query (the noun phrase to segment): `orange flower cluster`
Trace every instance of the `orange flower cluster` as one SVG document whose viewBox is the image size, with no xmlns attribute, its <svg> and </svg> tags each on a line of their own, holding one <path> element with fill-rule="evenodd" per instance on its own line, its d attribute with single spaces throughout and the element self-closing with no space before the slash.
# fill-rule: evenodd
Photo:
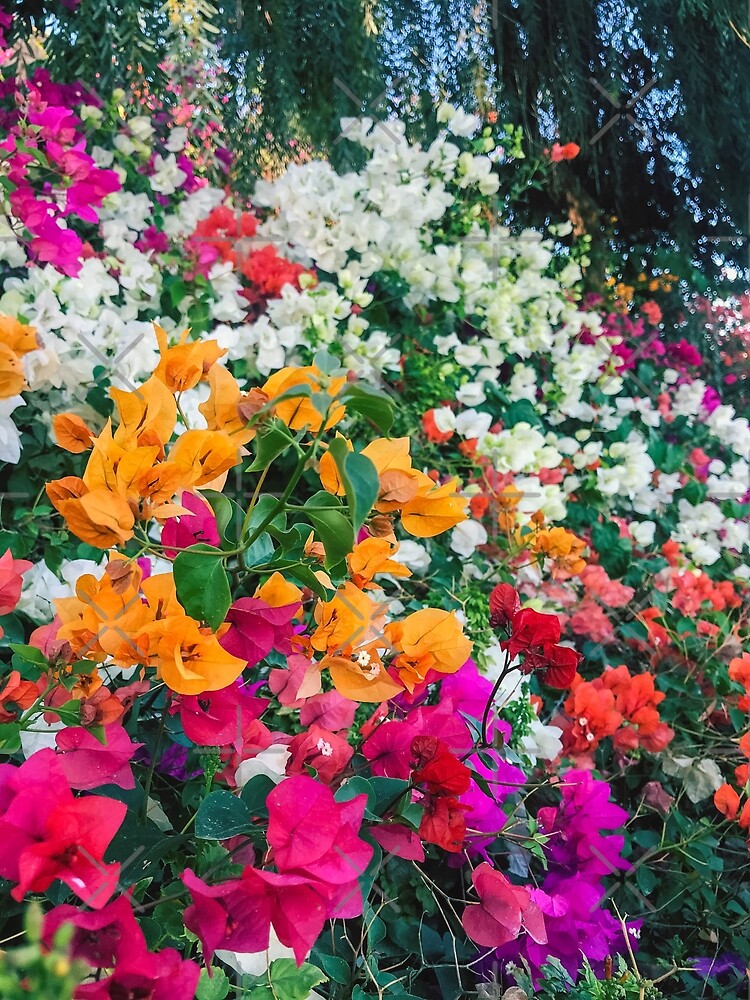
<svg viewBox="0 0 750 1000">
<path fill-rule="evenodd" d="M 140 387 L 131 392 L 111 388 L 119 423 L 114 433 L 110 420 L 98 436 L 75 414 L 57 415 L 52 422 L 58 445 L 73 453 L 92 451 L 82 478 L 70 476 L 48 483 L 46 489 L 53 506 L 62 514 L 70 531 L 86 543 L 101 549 L 123 544 L 133 537 L 136 521 L 163 520 L 185 511 L 171 501 L 178 491 L 221 485 L 220 478 L 239 461 L 239 447 L 253 435 L 245 430 L 248 420 L 242 413 L 244 398 L 231 374 L 213 365 L 223 353 L 215 341 L 187 342 L 187 331 L 176 346 L 168 347 L 165 332 L 156 327 L 162 359 L 153 375 Z M 208 422 L 208 430 L 185 430 L 166 453 L 166 447 L 174 434 L 178 411 L 175 395 L 206 380 L 212 389 L 209 400 L 200 408 Z"/>
<path fill-rule="evenodd" d="M 532 552 L 547 558 L 552 562 L 551 573 L 553 579 L 566 579 L 580 574 L 587 566 L 586 560 L 580 556 L 586 547 L 586 542 L 561 526 L 548 529 L 540 528 L 526 534 L 517 533 L 517 540 L 530 548 Z"/>
<path fill-rule="evenodd" d="M 320 690 L 320 670 L 327 669 L 337 690 L 351 700 L 370 702 L 384 701 L 425 682 L 429 672 L 452 673 L 459 669 L 469 656 L 472 644 L 464 635 L 454 612 L 426 608 L 407 616 L 403 621 L 385 623 L 386 607 L 370 598 L 364 591 L 376 573 L 387 573 L 392 576 L 407 576 L 408 570 L 392 558 L 395 548 L 387 539 L 371 537 L 356 545 L 348 559 L 352 579 L 341 586 L 331 600 L 318 603 L 313 616 L 317 627 L 310 638 L 311 649 L 323 653 L 322 660 L 311 668 L 311 685 L 304 690 L 304 697 Z"/>
<path fill-rule="evenodd" d="M 225 652 L 218 640 L 230 626 L 222 625 L 217 633 L 202 627 L 185 613 L 176 596 L 174 579 L 171 573 L 153 575 L 144 580 L 138 564 L 113 553 L 101 579 L 85 574 L 77 583 L 75 597 L 58 599 L 55 603 L 61 625 L 57 634 L 57 641 L 69 643 L 74 655 L 98 663 L 104 662 L 124 670 L 138 666 L 155 668 L 158 676 L 172 690 L 181 694 L 197 694 L 226 687 L 238 677 L 247 662 Z"/>
<path fill-rule="evenodd" d="M 467 518 L 466 509 L 467 501 L 456 493 L 457 479 L 452 479 L 438 486 L 428 475 L 413 468 L 411 463 L 409 438 L 377 439 L 362 449 L 362 454 L 371 460 L 378 472 L 380 487 L 375 509 L 380 516 L 372 526 L 376 534 L 392 538 L 391 514 L 400 511 L 402 527 L 414 537 L 432 537 L 450 529 Z M 327 452 L 321 459 L 319 473 L 324 489 L 335 495 L 342 496 L 346 493 L 333 457 Z M 351 448 L 351 443 L 346 441 L 347 447 Z"/>
<path fill-rule="evenodd" d="M 10 316 L 0 315 L 0 399 L 15 396 L 28 387 L 27 386 L 21 358 L 41 346 L 35 328 L 23 324 Z"/>
<path fill-rule="evenodd" d="M 578 674 L 571 687 L 571 692 L 564 705 L 564 711 L 570 719 L 562 720 L 564 750 L 569 753 L 593 752 L 605 737 L 612 736 L 614 748 L 624 753 L 641 748 L 653 753 L 661 752 L 672 740 L 675 732 L 660 719 L 657 707 L 665 698 L 664 694 L 655 690 L 653 674 L 647 673 L 631 675 L 626 666 L 621 665 L 616 668 L 607 668 L 601 676 L 591 681 L 585 681 Z"/>
</svg>

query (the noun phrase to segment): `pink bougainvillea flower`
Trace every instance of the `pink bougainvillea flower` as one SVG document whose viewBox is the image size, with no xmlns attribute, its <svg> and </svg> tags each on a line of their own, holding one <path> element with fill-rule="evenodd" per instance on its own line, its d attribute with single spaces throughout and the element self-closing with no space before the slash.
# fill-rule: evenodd
<svg viewBox="0 0 750 1000">
<path fill-rule="evenodd" d="M 368 865 L 373 853 L 372 847 L 358 837 L 367 800 L 366 795 L 359 795 L 346 802 L 336 802 L 331 791 L 324 785 L 307 776 L 300 775 L 287 778 L 270 793 L 267 800 L 269 815 L 267 839 L 273 850 L 274 861 L 279 870 L 300 872 L 323 883 L 354 883 Z"/>
<path fill-rule="evenodd" d="M 353 749 L 348 742 L 330 731 L 317 725 L 312 725 L 309 730 L 294 737 L 289 745 L 291 755 L 286 768 L 287 775 L 306 774 L 308 766 L 314 768 L 320 781 L 329 784 L 345 769 L 353 755 Z"/>
<path fill-rule="evenodd" d="M 107 784 L 112 784 L 129 790 L 136 786 L 129 763 L 136 751 L 143 744 L 132 742 L 121 724 L 112 724 L 104 727 L 104 744 L 88 730 L 82 727 L 67 727 L 56 734 L 56 745 L 61 752 L 59 756 L 66 779 L 73 789 L 88 790 Z"/>
<path fill-rule="evenodd" d="M 518 938 L 524 929 L 535 942 L 545 945 L 547 938 L 543 913 L 537 904 L 533 901 L 529 890 L 512 884 L 488 863 L 481 863 L 472 874 L 472 881 L 480 899 L 480 903 L 467 906 L 462 915 L 462 922 L 467 935 L 475 942 L 484 947 L 499 947 Z"/>
<path fill-rule="evenodd" d="M 57 634 L 62 624 L 60 618 L 56 616 L 51 623 L 39 627 L 32 632 L 29 640 L 29 644 L 40 650 L 48 660 L 54 660 L 61 659 L 67 661 L 72 658 L 72 649 L 67 641 L 61 641 L 57 639 Z"/>
<path fill-rule="evenodd" d="M 20 598 L 23 580 L 22 574 L 32 568 L 32 563 L 25 560 L 15 560 L 9 549 L 0 558 L 0 615 L 6 615 L 12 612 L 17 605 Z"/>
<path fill-rule="evenodd" d="M 196 493 L 186 491 L 181 494 L 179 505 L 191 512 L 166 520 L 162 530 L 162 543 L 165 547 L 165 555 L 171 559 L 175 558 L 177 551 L 198 543 L 203 543 L 218 547 L 221 542 L 214 512 L 208 503 Z"/>
<path fill-rule="evenodd" d="M 78 986 L 75 995 L 75 1000 L 112 1000 L 116 998 L 146 998 L 150 1000 L 193 1000 L 200 976 L 200 969 L 196 962 L 183 959 L 176 949 L 168 948 L 156 953 L 144 951 L 126 962 L 120 961 L 110 976 Z"/>
<path fill-rule="evenodd" d="M 226 616 L 226 621 L 230 623 L 230 628 L 219 640 L 222 647 L 228 652 L 235 656 L 246 660 L 249 666 L 257 665 L 274 647 L 281 652 L 290 652 L 289 640 L 294 633 L 292 621 L 298 609 L 299 604 L 290 604 L 279 607 L 272 607 L 261 599 L 248 597 L 239 599 L 232 604 Z"/>
<path fill-rule="evenodd" d="M 198 965 L 191 961 L 184 961 L 176 950 L 170 948 L 154 954 L 148 951 L 144 935 L 135 918 L 128 897 L 121 896 L 97 912 L 87 912 L 70 905 L 59 905 L 44 917 L 43 942 L 49 948 L 57 931 L 63 924 L 71 924 L 75 927 L 70 945 L 70 957 L 86 962 L 96 969 L 114 969 L 110 976 L 76 987 L 75 1000 L 106 1000 L 142 997 L 151 1000 L 193 1000 L 200 973 Z"/>
<path fill-rule="evenodd" d="M 253 893 L 247 891 L 248 883 L 239 878 L 210 886 L 187 868 L 180 877 L 190 892 L 193 902 L 184 912 L 184 925 L 200 938 L 205 962 L 209 966 L 215 950 L 220 949 L 242 952 L 255 952 L 265 950 L 269 944 L 270 904 L 265 891 Z"/>
<path fill-rule="evenodd" d="M 243 685 L 235 683 L 225 688 L 198 696 L 182 696 L 179 705 L 179 711 L 185 734 L 191 741 L 200 746 L 233 746 L 238 752 L 246 742 L 245 735 L 249 725 L 260 717 L 268 704 L 268 700 L 252 696 Z"/>
<path fill-rule="evenodd" d="M 95 968 L 113 968 L 121 958 L 134 950 L 145 949 L 145 940 L 138 924 L 127 896 L 120 896 L 98 911 L 84 911 L 75 906 L 67 904 L 59 905 L 44 916 L 42 940 L 46 948 L 50 948 L 58 929 L 64 924 L 70 923 L 75 927 L 69 948 L 71 957 L 85 961 Z"/>
<path fill-rule="evenodd" d="M 370 831 L 372 836 L 387 853 L 406 859 L 421 862 L 425 860 L 425 853 L 419 835 L 414 831 L 402 824 L 396 823 L 387 823 L 382 825 L 373 827 Z"/>
<path fill-rule="evenodd" d="M 30 246 L 32 252 L 39 261 L 51 263 L 57 270 L 69 277 L 77 277 L 82 266 L 81 257 L 82 244 L 80 239 L 74 231 L 60 227 L 55 220 L 45 219 L 40 225 L 31 230 L 33 236 Z"/>
<path fill-rule="evenodd" d="M 348 729 L 353 725 L 356 710 L 359 704 L 348 699 L 335 690 L 331 690 L 311 697 L 305 700 L 300 710 L 300 722 L 302 726 L 308 727 L 317 724 L 332 731 Z"/>
<path fill-rule="evenodd" d="M 93 909 L 103 908 L 116 888 L 120 864 L 105 864 L 102 857 L 125 817 L 126 805 L 102 796 L 75 798 L 66 779 L 62 762 L 50 748 L 37 752 L 19 767 L 0 765 L 0 843 L 4 844 L 0 857 L 0 876 L 17 883 L 10 895 L 19 902 L 27 892 L 43 892 L 58 878 Z"/>
</svg>

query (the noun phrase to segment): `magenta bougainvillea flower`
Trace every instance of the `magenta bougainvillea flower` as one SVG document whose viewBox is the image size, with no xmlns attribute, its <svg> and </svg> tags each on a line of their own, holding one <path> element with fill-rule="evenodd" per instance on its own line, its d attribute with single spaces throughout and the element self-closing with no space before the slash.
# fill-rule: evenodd
<svg viewBox="0 0 750 1000">
<path fill-rule="evenodd" d="M 198 746 L 233 746 L 239 752 L 246 741 L 246 732 L 251 723 L 259 718 L 268 704 L 268 700 L 253 696 L 245 685 L 235 683 L 225 688 L 195 696 L 182 696 L 179 705 L 179 713 L 186 736 Z"/>
<path fill-rule="evenodd" d="M 514 885 L 488 863 L 481 863 L 472 874 L 472 882 L 480 898 L 479 904 L 472 904 L 466 907 L 462 915 L 462 921 L 465 931 L 472 940 L 485 947 L 498 947 L 518 938 L 522 931 L 526 931 L 533 940 L 542 945 L 548 943 L 543 912 L 534 901 L 529 889 Z"/>
<path fill-rule="evenodd" d="M 219 640 L 225 650 L 233 655 L 246 660 L 249 666 L 257 664 L 275 648 L 282 652 L 290 652 L 289 640 L 294 633 L 292 621 L 299 608 L 299 604 L 291 604 L 273 608 L 260 598 L 241 598 L 232 604 L 226 616 L 226 621 L 230 623 L 230 628 Z"/>
<path fill-rule="evenodd" d="M 186 491 L 181 494 L 179 504 L 190 513 L 167 519 L 162 530 L 162 543 L 165 547 L 165 553 L 168 558 L 175 558 L 177 551 L 199 543 L 215 546 L 220 546 L 220 538 L 214 513 L 208 502 L 195 493 Z"/>
<path fill-rule="evenodd" d="M 121 724 L 112 724 L 104 727 L 103 743 L 84 727 L 68 727 L 56 734 L 56 743 L 60 752 L 59 759 L 66 778 L 72 789 L 89 790 L 108 783 L 130 790 L 135 784 L 129 762 L 142 744 L 132 742 Z"/>
</svg>

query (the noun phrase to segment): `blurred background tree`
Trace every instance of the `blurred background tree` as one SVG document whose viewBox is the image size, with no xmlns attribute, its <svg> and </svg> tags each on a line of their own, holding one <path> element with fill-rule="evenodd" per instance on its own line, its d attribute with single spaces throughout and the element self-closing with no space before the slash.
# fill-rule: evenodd
<svg viewBox="0 0 750 1000">
<path fill-rule="evenodd" d="M 47 35 L 46 45 L 56 78 L 80 78 L 104 90 L 127 85 L 160 91 L 176 74 L 189 81 L 197 65 L 213 67 L 227 140 L 235 155 L 236 183 L 246 189 L 258 172 L 272 172 L 291 157 L 324 154 L 345 167 L 354 154 L 350 143 L 336 142 L 341 116 L 401 114 L 416 136 L 426 128 L 426 108 L 441 98 L 522 126 L 531 152 L 540 152 L 554 141 L 578 143 L 582 155 L 555 170 L 555 181 L 529 203 L 529 222 L 566 213 L 585 231 L 604 240 L 639 272 L 646 262 L 684 275 L 693 268 L 695 288 L 714 286 L 727 261 L 744 270 L 748 256 L 748 168 L 750 164 L 750 30 L 746 0 L 291 0 L 285 4 L 268 0 L 114 0 L 7 0 L 24 31 L 34 28 Z"/>
</svg>

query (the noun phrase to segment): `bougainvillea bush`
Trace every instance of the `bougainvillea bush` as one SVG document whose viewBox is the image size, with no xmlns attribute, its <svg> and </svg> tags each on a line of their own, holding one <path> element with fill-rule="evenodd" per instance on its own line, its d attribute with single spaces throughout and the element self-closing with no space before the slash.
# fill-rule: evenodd
<svg viewBox="0 0 750 1000">
<path fill-rule="evenodd" d="M 408 144 L 399 121 L 344 120 L 341 135 L 359 146 L 361 169 L 342 174 L 315 158 L 258 183 L 251 202 L 232 196 L 219 123 L 195 129 L 180 103 L 137 108 L 127 96 L 56 84 L 41 66 L 3 48 L 0 363 L 2 490 L 0 537 L 0 803 L 3 997 L 332 1000 L 376 998 L 742 996 L 747 987 L 750 656 L 747 619 L 750 428 L 714 383 L 712 350 L 734 356 L 714 307 L 702 353 L 670 322 L 680 278 L 656 270 L 627 287 L 613 258 L 608 278 L 592 288 L 587 239 L 555 219 L 542 232 L 513 223 L 528 190 L 546 184 L 559 162 L 581 154 L 574 142 L 557 142 L 532 163 L 518 131 L 441 104 L 430 146 Z"/>
</svg>

